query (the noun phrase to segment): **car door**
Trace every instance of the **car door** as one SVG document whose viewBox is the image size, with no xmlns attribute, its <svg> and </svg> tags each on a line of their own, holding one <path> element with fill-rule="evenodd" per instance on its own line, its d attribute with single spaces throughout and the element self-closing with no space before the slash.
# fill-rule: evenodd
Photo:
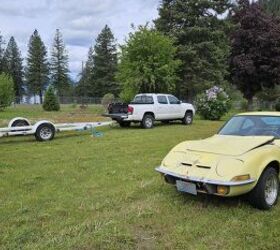
<svg viewBox="0 0 280 250">
<path fill-rule="evenodd" d="M 181 111 L 181 103 L 176 97 L 172 95 L 168 95 L 169 107 L 169 115 L 170 115 L 172 119 L 177 119 L 182 118 Z"/>
<path fill-rule="evenodd" d="M 157 119 L 162 120 L 168 119 L 169 113 L 169 106 L 167 98 L 165 95 L 158 95 L 157 98 L 157 109 L 156 113 Z"/>
</svg>

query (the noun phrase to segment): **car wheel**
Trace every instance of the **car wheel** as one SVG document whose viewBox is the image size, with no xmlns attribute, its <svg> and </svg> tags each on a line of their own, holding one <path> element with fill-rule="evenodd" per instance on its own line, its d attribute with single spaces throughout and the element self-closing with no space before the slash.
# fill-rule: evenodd
<svg viewBox="0 0 280 250">
<path fill-rule="evenodd" d="M 150 114 L 146 114 L 143 118 L 141 124 L 142 127 L 146 129 L 150 129 L 153 128 L 154 124 L 154 117 Z"/>
<path fill-rule="evenodd" d="M 131 123 L 129 122 L 121 121 L 123 122 L 119 122 L 120 127 L 130 127 Z"/>
<path fill-rule="evenodd" d="M 55 129 L 53 125 L 46 123 L 40 125 L 39 126 L 36 131 L 35 136 L 36 140 L 39 141 L 48 141 L 53 139 L 55 134 Z"/>
<path fill-rule="evenodd" d="M 278 174 L 275 168 L 269 167 L 262 174 L 257 184 L 253 190 L 249 193 L 248 197 L 251 204 L 253 206 L 259 209 L 266 210 L 270 209 L 273 206 L 277 203 L 279 192 L 279 179 Z"/>
<path fill-rule="evenodd" d="M 193 120 L 193 113 L 189 111 L 188 110 L 185 114 L 185 115 L 182 121 L 184 123 L 182 124 L 188 125 L 192 124 Z"/>
</svg>

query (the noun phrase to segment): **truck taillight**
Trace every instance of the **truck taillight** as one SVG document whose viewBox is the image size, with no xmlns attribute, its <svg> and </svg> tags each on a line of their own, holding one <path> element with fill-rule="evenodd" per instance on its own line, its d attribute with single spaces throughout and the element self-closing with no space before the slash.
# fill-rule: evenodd
<svg viewBox="0 0 280 250">
<path fill-rule="evenodd" d="M 132 115 L 134 110 L 134 108 L 130 106 L 128 106 L 128 115 Z"/>
</svg>

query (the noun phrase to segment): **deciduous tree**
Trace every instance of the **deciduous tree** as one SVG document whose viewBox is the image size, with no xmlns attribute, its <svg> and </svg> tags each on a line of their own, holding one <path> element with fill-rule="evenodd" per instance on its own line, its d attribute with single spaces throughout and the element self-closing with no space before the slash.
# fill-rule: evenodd
<svg viewBox="0 0 280 250">
<path fill-rule="evenodd" d="M 239 2 L 239 8 L 233 16 L 233 20 L 237 27 L 232 34 L 231 43 L 232 47 L 230 59 L 230 69 L 233 82 L 243 94 L 248 101 L 249 105 L 248 108 L 251 109 L 253 97 L 259 92 L 265 89 L 271 89 L 280 83 L 280 23 L 278 19 L 268 14 L 262 9 L 258 3 L 250 3 L 249 0 L 243 0 Z"/>
<path fill-rule="evenodd" d="M 171 39 L 160 32 L 150 29 L 145 26 L 141 26 L 134 33 L 130 33 L 126 44 L 122 47 L 122 51 L 120 61 L 118 77 L 119 82 L 122 84 L 122 90 L 121 97 L 126 101 L 130 101 L 136 93 L 143 92 L 141 93 L 154 92 L 173 92 L 175 89 L 175 84 L 178 79 L 176 73 L 181 61 L 175 59 L 176 49 Z"/>
</svg>

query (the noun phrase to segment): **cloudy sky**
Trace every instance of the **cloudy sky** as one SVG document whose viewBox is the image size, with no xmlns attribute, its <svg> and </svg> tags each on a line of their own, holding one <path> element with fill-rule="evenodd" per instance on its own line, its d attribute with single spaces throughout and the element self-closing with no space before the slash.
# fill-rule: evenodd
<svg viewBox="0 0 280 250">
<path fill-rule="evenodd" d="M 26 57 L 27 46 L 30 36 L 36 28 L 50 50 L 55 30 L 58 28 L 62 31 L 69 55 L 70 59 L 69 65 L 74 79 L 81 70 L 81 64 L 86 58 L 89 46 L 93 44 L 96 37 L 106 23 L 110 26 L 118 42 L 122 43 L 127 35 L 131 28 L 132 23 L 136 25 L 143 24 L 156 18 L 160 0 L 1 0 L 0 9 L 0 31 L 7 42 L 10 36 L 14 36 L 21 50 L 23 56 Z"/>
</svg>

